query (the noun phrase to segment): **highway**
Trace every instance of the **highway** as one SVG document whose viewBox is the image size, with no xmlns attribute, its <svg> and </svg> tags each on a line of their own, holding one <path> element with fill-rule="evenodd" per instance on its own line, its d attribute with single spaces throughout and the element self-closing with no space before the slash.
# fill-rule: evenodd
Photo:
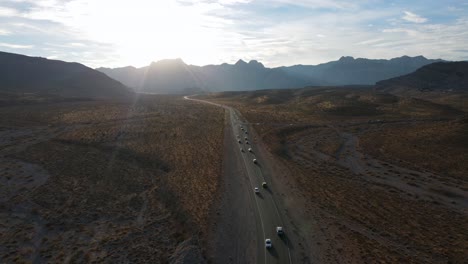
<svg viewBox="0 0 468 264">
<path fill-rule="evenodd" d="M 282 198 L 275 194 L 269 175 L 264 173 L 264 168 L 268 165 L 263 163 L 261 158 L 256 155 L 257 146 L 255 143 L 257 139 L 251 137 L 253 131 L 249 123 L 245 121 L 238 111 L 231 107 L 197 99 L 194 99 L 186 96 L 184 99 L 191 100 L 223 107 L 228 112 L 230 128 L 232 131 L 232 140 L 236 142 L 238 148 L 231 151 L 238 151 L 241 155 L 229 155 L 230 157 L 241 159 L 238 163 L 243 168 L 236 168 L 244 171 L 247 176 L 245 177 L 246 185 L 250 188 L 243 188 L 246 195 L 250 196 L 248 197 L 254 211 L 256 230 L 255 234 L 251 234 L 252 238 L 255 242 L 256 250 L 256 256 L 255 257 L 256 263 L 292 263 L 291 258 L 291 253 L 288 236 L 288 229 L 285 225 L 277 199 Z M 280 237 L 276 232 L 276 227 L 283 227 L 285 234 Z M 273 246 L 270 248 L 265 248 L 265 239 L 270 238 Z M 255 187 L 260 188 L 258 195 L 254 191 Z M 262 187 L 262 182 L 266 182 L 267 187 Z M 257 163 L 252 162 L 257 158 Z M 251 148 L 252 152 L 247 151 Z"/>
</svg>

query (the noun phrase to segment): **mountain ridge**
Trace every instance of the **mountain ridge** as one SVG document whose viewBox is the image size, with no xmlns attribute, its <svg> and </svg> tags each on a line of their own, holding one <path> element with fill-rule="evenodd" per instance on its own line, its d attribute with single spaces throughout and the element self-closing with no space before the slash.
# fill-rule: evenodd
<svg viewBox="0 0 468 264">
<path fill-rule="evenodd" d="M 210 65 L 200 66 L 185 64 L 182 59 L 164 60 L 151 63 L 147 66 L 139 68 L 129 66 L 117 68 L 100 68 L 96 69 L 138 91 L 162 93 L 183 93 L 188 90 L 193 91 L 229 91 L 288 88 L 298 88 L 306 86 L 366 85 L 373 85 L 378 81 L 395 77 L 410 73 L 427 64 L 443 61 L 439 59 L 428 59 L 423 56 L 405 56 L 389 59 L 376 59 L 356 58 L 349 56 L 342 56 L 338 60 L 315 65 L 302 65 L 284 66 L 272 68 L 265 67 L 262 63 L 256 60 L 245 61 L 241 58 L 233 64 L 224 63 L 217 65 Z M 168 67 L 173 67 L 169 74 L 165 73 L 164 64 Z M 159 74 L 168 74 L 164 76 L 154 77 Z"/>
</svg>

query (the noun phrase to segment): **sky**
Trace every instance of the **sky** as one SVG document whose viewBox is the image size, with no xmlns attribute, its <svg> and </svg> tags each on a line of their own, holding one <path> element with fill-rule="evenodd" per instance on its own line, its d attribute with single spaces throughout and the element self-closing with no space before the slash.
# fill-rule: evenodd
<svg viewBox="0 0 468 264">
<path fill-rule="evenodd" d="M 344 1 L 340 0 L 135 0 L 128 1 L 118 0 L 0 0 L 0 51 L 78 62 L 91 67 L 118 67 L 130 65 L 140 67 L 162 59 L 182 58 L 188 64 L 201 65 L 226 63 L 233 63 L 240 59 L 248 61 L 254 58 L 269 67 L 300 64 L 317 64 L 338 59 L 342 56 L 386 59 L 406 55 L 413 56 L 422 55 L 428 58 L 440 58 L 448 60 L 468 60 L 468 0 L 407 0 L 403 1 L 365 0 Z"/>
</svg>

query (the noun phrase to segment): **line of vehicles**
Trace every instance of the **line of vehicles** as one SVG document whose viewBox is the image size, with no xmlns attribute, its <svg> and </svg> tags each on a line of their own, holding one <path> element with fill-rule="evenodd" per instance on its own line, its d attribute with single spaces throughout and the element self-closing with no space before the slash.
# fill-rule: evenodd
<svg viewBox="0 0 468 264">
<path fill-rule="evenodd" d="M 249 143 L 248 136 L 248 132 L 241 124 L 239 128 L 243 131 L 246 136 L 244 138 L 246 146 L 247 145 L 252 145 Z M 277 225 L 276 230 L 276 234 L 279 236 L 283 236 L 284 232 L 283 227 Z M 266 238 L 265 241 L 265 247 L 269 249 L 273 247 L 271 238 Z M 257 196 L 258 195 L 260 194 L 260 190 L 258 187 L 254 187 L 254 192 Z M 261 186 L 265 189 L 268 188 L 267 182 L 263 181 Z M 239 144 L 242 144 L 242 140 L 241 140 L 239 135 L 236 135 Z M 252 161 L 254 164 L 258 165 L 258 162 L 256 158 L 253 158 Z M 253 153 L 253 152 L 252 148 L 248 148 L 247 152 Z M 243 147 L 241 147 L 240 150 L 242 153 L 246 153 Z"/>
</svg>

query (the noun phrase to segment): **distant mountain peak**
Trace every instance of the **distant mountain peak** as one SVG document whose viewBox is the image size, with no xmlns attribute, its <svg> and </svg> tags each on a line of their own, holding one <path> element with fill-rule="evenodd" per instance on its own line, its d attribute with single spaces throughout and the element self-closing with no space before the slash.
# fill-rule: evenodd
<svg viewBox="0 0 468 264">
<path fill-rule="evenodd" d="M 235 63 L 236 66 L 245 65 L 247 64 L 244 60 L 240 59 Z"/>
<path fill-rule="evenodd" d="M 246 66 L 258 68 L 265 68 L 264 65 L 256 60 L 250 60 L 248 63 L 241 59 L 240 59 L 233 65 L 238 66 Z"/>
<path fill-rule="evenodd" d="M 264 68 L 264 65 L 256 60 L 251 60 L 248 64 L 252 66 L 261 67 L 259 68 Z"/>
<path fill-rule="evenodd" d="M 427 60 L 427 58 L 421 55 L 416 56 L 412 57 L 407 55 L 404 55 L 400 57 L 397 57 L 389 60 L 409 60 L 413 59 L 414 61 L 414 59 L 423 60 Z"/>
<path fill-rule="evenodd" d="M 349 62 L 354 61 L 354 57 L 350 56 L 343 56 L 338 60 L 341 62 Z"/>
</svg>

